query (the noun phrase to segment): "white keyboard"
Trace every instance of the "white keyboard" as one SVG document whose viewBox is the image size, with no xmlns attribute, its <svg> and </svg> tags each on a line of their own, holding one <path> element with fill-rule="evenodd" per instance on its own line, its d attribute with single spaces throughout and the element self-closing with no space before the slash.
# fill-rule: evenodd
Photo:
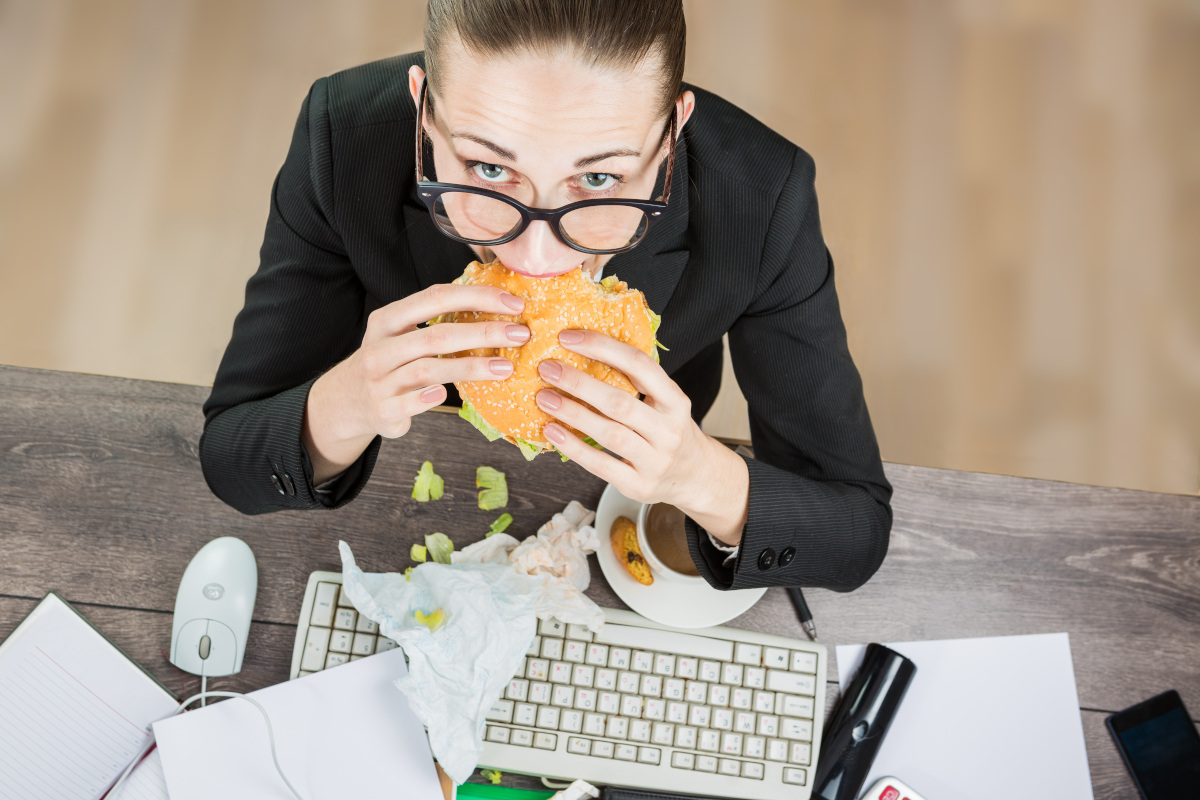
<svg viewBox="0 0 1200 800">
<path fill-rule="evenodd" d="M 605 609 L 607 623 L 599 634 L 554 620 L 543 620 L 519 671 L 489 712 L 480 765 L 506 771 L 570 780 L 581 778 L 593 783 L 754 800 L 808 800 L 824 721 L 827 652 L 822 644 L 732 628 L 712 628 L 687 631 L 666 628 L 628 611 Z M 376 624 L 361 617 L 340 591 L 340 572 L 311 573 L 299 619 L 291 670 L 293 678 L 392 648 L 397 644 L 379 635 Z"/>
</svg>

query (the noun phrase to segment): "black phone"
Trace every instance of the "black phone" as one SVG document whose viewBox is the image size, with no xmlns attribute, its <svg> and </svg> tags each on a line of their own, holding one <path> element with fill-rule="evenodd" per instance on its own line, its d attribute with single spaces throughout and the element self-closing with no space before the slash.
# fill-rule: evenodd
<svg viewBox="0 0 1200 800">
<path fill-rule="evenodd" d="M 1200 797 L 1200 736 L 1178 693 L 1171 690 L 1107 717 L 1106 724 L 1144 800 L 1195 800 Z"/>
</svg>

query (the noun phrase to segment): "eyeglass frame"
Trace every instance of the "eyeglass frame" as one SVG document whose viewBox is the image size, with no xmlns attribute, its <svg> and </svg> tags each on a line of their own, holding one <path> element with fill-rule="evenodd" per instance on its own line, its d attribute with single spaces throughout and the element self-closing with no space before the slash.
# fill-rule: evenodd
<svg viewBox="0 0 1200 800">
<path fill-rule="evenodd" d="M 632 249 L 645 240 L 653 223 L 663 216 L 669 200 L 676 151 L 677 125 L 677 111 L 673 105 L 669 121 L 669 146 L 663 190 L 659 200 L 645 200 L 614 198 L 601 198 L 578 201 L 553 209 L 540 209 L 532 208 L 500 192 L 467 185 L 429 181 L 423 178 L 424 111 L 426 104 L 427 80 L 422 82 L 417 108 L 415 154 L 416 183 L 419 197 L 426 206 L 435 225 L 440 232 L 456 241 L 484 246 L 500 245 L 512 241 L 524 232 L 533 221 L 545 221 L 561 243 L 575 250 L 589 254 L 606 255 L 624 252 Z M 511 231 L 499 239 L 483 241 L 469 239 L 447 232 L 439 223 L 435 206 L 441 195 L 451 192 L 464 192 L 496 199 L 514 208 L 520 215 L 522 221 Z M 572 242 L 561 229 L 561 217 L 582 208 L 606 205 L 619 205 L 637 208 L 645 214 L 646 227 L 641 237 L 631 244 L 615 249 L 591 249 Z"/>
</svg>

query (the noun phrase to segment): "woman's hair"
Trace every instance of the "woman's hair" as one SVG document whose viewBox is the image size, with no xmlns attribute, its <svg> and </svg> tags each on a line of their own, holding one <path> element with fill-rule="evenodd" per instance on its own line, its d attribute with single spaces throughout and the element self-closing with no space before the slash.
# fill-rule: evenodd
<svg viewBox="0 0 1200 800">
<path fill-rule="evenodd" d="M 444 48 L 456 38 L 467 51 L 482 55 L 504 55 L 523 50 L 550 53 L 563 48 L 590 66 L 632 67 L 649 55 L 661 56 L 661 115 L 667 115 L 680 92 L 684 68 L 686 29 L 681 0 L 429 0 L 424 35 L 426 69 L 431 90 L 436 92 Z"/>
</svg>

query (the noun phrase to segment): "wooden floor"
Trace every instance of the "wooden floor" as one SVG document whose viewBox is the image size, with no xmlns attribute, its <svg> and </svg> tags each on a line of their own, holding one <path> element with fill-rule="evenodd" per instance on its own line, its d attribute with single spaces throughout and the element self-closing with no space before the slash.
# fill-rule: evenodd
<svg viewBox="0 0 1200 800">
<path fill-rule="evenodd" d="M 1200 4 L 1197 0 L 751 0 L 688 0 L 689 79 L 733 100 L 811 152 L 816 160 L 824 232 L 835 259 L 845 318 L 885 457 L 900 462 L 1185 493 L 1200 490 Z M 286 150 L 301 99 L 313 80 L 338 69 L 420 47 L 423 3 L 411 0 L 0 0 L 0 363 L 199 383 L 210 382 L 257 258 L 271 183 Z M 726 389 L 706 425 L 712 432 L 746 436 L 745 407 L 729 372 Z"/>
</svg>

